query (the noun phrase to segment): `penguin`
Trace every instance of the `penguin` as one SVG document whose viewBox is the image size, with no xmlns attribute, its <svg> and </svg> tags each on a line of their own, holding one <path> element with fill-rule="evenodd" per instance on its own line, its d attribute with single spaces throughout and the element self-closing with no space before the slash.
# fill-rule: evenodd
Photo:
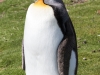
<svg viewBox="0 0 100 75">
<path fill-rule="evenodd" d="M 23 70 L 25 70 L 26 75 L 77 75 L 78 63 L 78 57 L 77 44 L 76 35 L 74 27 L 63 2 L 62 0 L 38 0 L 31 4 L 30 5 L 27 11 L 26 16 L 25 22 L 23 39 L 22 50 L 22 66 Z"/>
</svg>

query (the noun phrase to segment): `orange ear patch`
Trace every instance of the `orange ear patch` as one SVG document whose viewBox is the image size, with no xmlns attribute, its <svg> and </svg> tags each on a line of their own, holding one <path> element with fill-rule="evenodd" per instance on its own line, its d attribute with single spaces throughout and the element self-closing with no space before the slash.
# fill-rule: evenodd
<svg viewBox="0 0 100 75">
<path fill-rule="evenodd" d="M 38 7 L 47 7 L 49 5 L 47 5 L 42 1 L 44 0 L 39 0 L 35 2 L 34 5 Z"/>
</svg>

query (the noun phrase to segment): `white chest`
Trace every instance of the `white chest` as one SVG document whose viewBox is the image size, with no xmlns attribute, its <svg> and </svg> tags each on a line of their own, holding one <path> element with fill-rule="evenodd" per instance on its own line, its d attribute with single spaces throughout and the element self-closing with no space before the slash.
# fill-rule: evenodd
<svg viewBox="0 0 100 75">
<path fill-rule="evenodd" d="M 53 11 L 51 7 L 45 8 L 38 8 L 30 6 L 30 8 L 29 8 L 26 16 L 26 20 L 24 34 L 24 46 L 25 54 L 26 70 L 26 75 L 58 75 L 57 60 L 57 50 L 58 46 L 61 41 L 63 37 L 63 35 L 57 23 L 57 21 L 55 17 L 54 18 L 54 14 Z"/>
</svg>

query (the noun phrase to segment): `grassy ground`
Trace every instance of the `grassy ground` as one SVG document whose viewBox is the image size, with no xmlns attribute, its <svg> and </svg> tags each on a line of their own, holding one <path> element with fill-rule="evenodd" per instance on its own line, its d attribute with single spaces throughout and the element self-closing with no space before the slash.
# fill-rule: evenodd
<svg viewBox="0 0 100 75">
<path fill-rule="evenodd" d="M 100 75 L 100 36 L 97 35 L 100 35 L 100 14 L 97 13 L 98 10 L 100 10 L 100 0 L 87 0 L 87 2 L 83 3 L 76 3 L 74 4 L 67 0 L 64 0 L 65 3 L 68 3 L 67 8 L 69 10 L 69 14 L 71 18 L 75 28 L 77 35 L 78 44 L 79 62 L 78 75 Z M 26 11 L 30 3 L 32 3 L 33 0 L 5 0 L 4 2 L 0 3 L 0 75 L 25 75 L 24 71 L 21 68 L 21 45 L 23 33 L 24 25 L 24 23 Z"/>
</svg>

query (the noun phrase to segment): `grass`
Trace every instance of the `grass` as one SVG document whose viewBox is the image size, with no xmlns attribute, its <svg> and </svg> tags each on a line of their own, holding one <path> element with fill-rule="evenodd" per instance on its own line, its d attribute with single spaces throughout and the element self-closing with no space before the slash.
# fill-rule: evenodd
<svg viewBox="0 0 100 75">
<path fill-rule="evenodd" d="M 100 36 L 97 35 L 100 35 L 100 14 L 97 14 L 97 10 L 100 10 L 100 1 L 98 0 L 88 0 L 87 2 L 83 3 L 79 3 L 73 4 L 68 0 L 64 0 L 65 3 L 69 3 L 66 6 L 69 11 L 70 12 L 68 12 L 71 18 L 75 28 L 77 35 L 78 47 L 79 58 L 79 62 L 78 75 L 100 75 L 100 40 Z M 24 71 L 21 68 L 21 45 L 23 36 L 24 24 L 25 17 L 26 11 L 28 7 L 33 1 L 34 0 L 5 0 L 4 2 L 0 3 L 0 75 L 25 75 Z M 86 58 L 86 60 L 83 60 L 83 58 Z"/>
</svg>

